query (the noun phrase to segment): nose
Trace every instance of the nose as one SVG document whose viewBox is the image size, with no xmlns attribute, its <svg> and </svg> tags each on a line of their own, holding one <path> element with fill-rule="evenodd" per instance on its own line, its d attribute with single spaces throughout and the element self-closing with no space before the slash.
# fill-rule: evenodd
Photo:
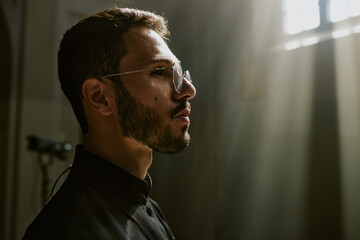
<svg viewBox="0 0 360 240">
<path fill-rule="evenodd" d="M 180 99 L 185 98 L 187 100 L 189 100 L 195 97 L 196 93 L 196 89 L 193 84 L 184 77 L 183 78 L 183 83 L 181 92 L 178 94 L 179 93 L 175 93 L 175 97 L 176 99 Z"/>
</svg>

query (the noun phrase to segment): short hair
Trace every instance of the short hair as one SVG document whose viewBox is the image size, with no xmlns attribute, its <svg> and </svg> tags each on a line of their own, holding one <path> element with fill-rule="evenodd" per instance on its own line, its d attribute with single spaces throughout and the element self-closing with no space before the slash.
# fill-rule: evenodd
<svg viewBox="0 0 360 240">
<path fill-rule="evenodd" d="M 58 73 L 61 87 L 65 95 L 71 104 L 76 117 L 81 127 L 83 134 L 87 134 L 89 126 L 84 111 L 82 103 L 82 84 L 87 78 L 94 77 L 99 77 L 107 74 L 116 73 L 119 71 L 121 59 L 127 54 L 127 49 L 124 34 L 132 28 L 141 26 L 155 31 L 166 41 L 169 34 L 165 18 L 154 13 L 137 9 L 125 8 L 113 8 L 90 16 L 82 20 L 67 30 L 63 36 L 58 54 Z"/>
</svg>

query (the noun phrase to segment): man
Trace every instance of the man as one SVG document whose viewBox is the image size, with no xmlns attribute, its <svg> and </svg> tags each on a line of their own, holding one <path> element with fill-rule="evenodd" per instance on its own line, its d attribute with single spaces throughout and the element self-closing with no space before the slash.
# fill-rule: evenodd
<svg viewBox="0 0 360 240">
<path fill-rule="evenodd" d="M 161 17 L 149 12 L 132 9 L 113 8 L 84 19 L 72 27 L 64 34 L 58 55 L 58 63 L 59 77 L 62 89 L 70 102 L 83 131 L 83 145 L 77 146 L 75 158 L 69 177 L 28 228 L 23 239 L 175 239 L 158 206 L 148 195 L 151 185 L 151 180 L 147 172 L 151 164 L 153 150 L 165 153 L 174 153 L 183 150 L 191 141 L 188 133 L 190 108 L 189 100 L 195 96 L 196 91 L 191 82 L 189 71 L 183 72 L 178 59 L 170 50 L 165 41 L 168 34 L 165 20 Z"/>
</svg>

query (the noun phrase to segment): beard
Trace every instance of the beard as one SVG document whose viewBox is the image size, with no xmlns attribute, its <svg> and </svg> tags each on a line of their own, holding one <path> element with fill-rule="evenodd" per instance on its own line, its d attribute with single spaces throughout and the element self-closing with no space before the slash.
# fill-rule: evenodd
<svg viewBox="0 0 360 240">
<path fill-rule="evenodd" d="M 173 133 L 169 124 L 165 124 L 164 118 L 152 108 L 144 105 L 134 99 L 120 81 L 115 84 L 117 108 L 118 108 L 119 123 L 122 128 L 124 137 L 129 137 L 133 138 L 154 150 L 163 153 L 176 153 L 185 149 L 190 144 L 190 136 L 188 132 L 188 125 L 186 125 L 181 129 L 181 133 L 177 135 Z M 183 101 L 175 108 L 168 113 L 169 119 L 174 119 L 175 115 L 187 107 L 187 101 Z"/>
</svg>

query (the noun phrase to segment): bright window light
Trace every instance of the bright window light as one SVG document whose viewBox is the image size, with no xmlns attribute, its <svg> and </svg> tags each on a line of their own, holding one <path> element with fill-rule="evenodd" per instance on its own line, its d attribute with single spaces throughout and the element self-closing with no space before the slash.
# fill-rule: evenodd
<svg viewBox="0 0 360 240">
<path fill-rule="evenodd" d="M 351 34 L 351 33 L 350 29 L 346 28 L 347 29 L 342 29 L 335 31 L 332 33 L 332 37 L 335 39 L 347 36 Z"/>
<path fill-rule="evenodd" d="M 336 22 L 347 19 L 348 17 L 347 4 L 346 0 L 331 0 L 330 3 L 330 19 L 332 22 Z"/>
<path fill-rule="evenodd" d="M 330 19 L 332 22 L 336 22 L 344 20 L 350 17 L 352 17 L 360 15 L 360 1 L 358 0 L 330 0 Z"/>
<path fill-rule="evenodd" d="M 360 0 L 326 0 L 330 5 L 323 4 L 319 4 L 320 0 L 283 0 L 284 22 L 284 30 L 286 34 L 293 35 L 308 30 L 316 28 L 324 24 L 324 26 L 330 22 L 337 22 L 358 16 L 354 21 L 346 21 L 349 26 L 345 28 L 338 28 L 339 24 L 335 24 L 335 30 L 331 32 L 324 28 L 319 36 L 318 32 L 310 32 L 287 37 L 289 41 L 283 45 L 286 50 L 291 50 L 316 44 L 321 41 L 331 38 L 336 39 L 348 36 L 352 34 L 360 34 L 360 26 L 359 22 L 360 18 Z M 320 12 L 325 14 L 324 19 L 325 22 L 320 22 Z M 323 7 L 326 9 L 319 9 Z"/>
<path fill-rule="evenodd" d="M 352 31 L 355 33 L 360 33 L 360 25 L 353 27 Z"/>
<path fill-rule="evenodd" d="M 302 31 L 313 29 L 319 26 L 320 22 L 319 7 L 319 0 L 284 0 L 284 5 L 285 19 L 284 26 L 286 33 L 290 34 L 294 34 L 298 33 Z"/>
<path fill-rule="evenodd" d="M 319 38 L 315 36 L 315 37 L 306 38 L 302 40 L 298 40 L 289 42 L 284 45 L 285 49 L 289 51 L 292 50 L 299 48 L 302 46 L 304 47 L 307 46 L 313 45 L 319 42 Z"/>
<path fill-rule="evenodd" d="M 285 45 L 285 49 L 288 50 L 292 50 L 300 47 L 300 42 L 298 41 L 294 41 L 292 42 L 286 43 Z"/>
<path fill-rule="evenodd" d="M 358 0 L 347 0 L 349 1 L 350 15 L 352 17 L 360 15 L 360 1 Z"/>
<path fill-rule="evenodd" d="M 313 45 L 319 42 L 319 38 L 315 36 L 316 37 L 313 37 L 307 38 L 302 41 L 302 45 L 304 46 L 308 46 Z"/>
</svg>

